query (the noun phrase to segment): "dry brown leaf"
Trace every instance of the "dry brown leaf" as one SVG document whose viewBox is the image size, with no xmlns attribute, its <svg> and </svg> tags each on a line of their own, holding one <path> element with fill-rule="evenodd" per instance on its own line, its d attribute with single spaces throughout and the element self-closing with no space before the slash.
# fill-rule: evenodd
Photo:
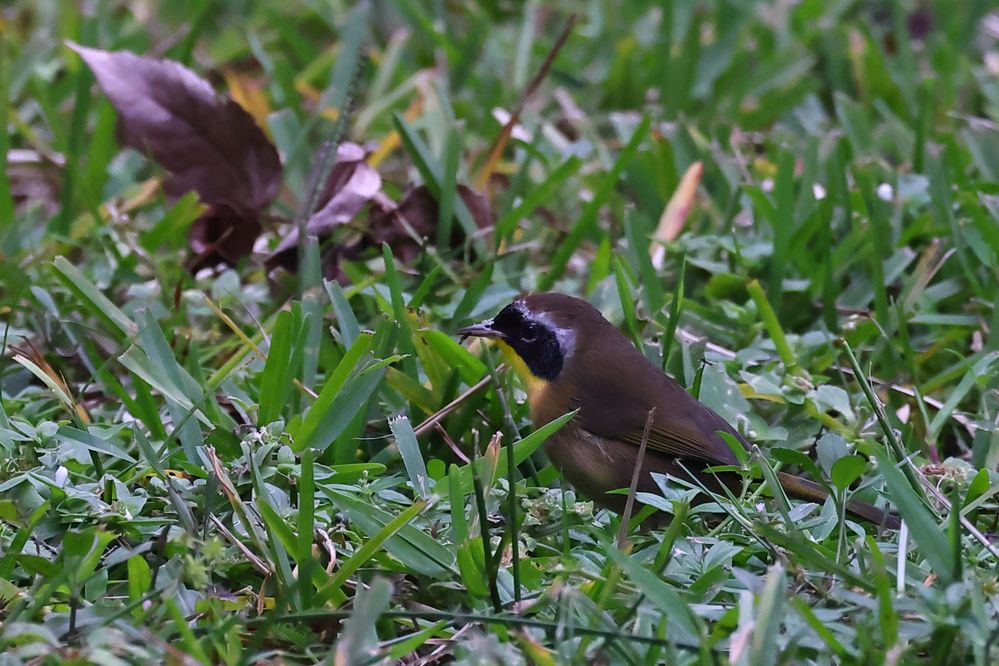
<svg viewBox="0 0 999 666">
<path fill-rule="evenodd" d="M 230 264 L 249 254 L 261 230 L 259 218 L 278 193 L 282 183 L 283 169 L 276 149 L 248 112 L 231 98 L 218 94 L 208 82 L 178 62 L 141 56 L 127 51 L 110 52 L 69 43 L 93 72 L 99 85 L 118 113 L 118 136 L 122 143 L 147 155 L 165 168 L 169 175 L 164 182 L 164 189 L 172 196 L 178 197 L 190 191 L 197 192 L 201 200 L 211 207 L 190 229 L 190 244 L 198 255 L 191 265 L 196 268 L 224 261 Z"/>
<path fill-rule="evenodd" d="M 661 269 L 665 258 L 665 244 L 676 239 L 681 232 L 693 203 L 703 170 L 703 163 L 698 161 L 690 165 L 684 174 L 664 210 L 660 218 L 650 246 L 650 256 L 654 268 Z"/>
</svg>

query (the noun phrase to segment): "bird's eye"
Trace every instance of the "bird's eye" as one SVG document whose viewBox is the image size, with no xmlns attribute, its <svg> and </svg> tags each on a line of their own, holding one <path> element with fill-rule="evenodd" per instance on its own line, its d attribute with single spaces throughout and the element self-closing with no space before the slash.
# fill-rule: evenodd
<svg viewBox="0 0 999 666">
<path fill-rule="evenodd" d="M 539 335 L 539 331 L 537 326 L 532 325 L 525 328 L 523 335 L 524 340 L 529 342 L 535 341 Z"/>
</svg>

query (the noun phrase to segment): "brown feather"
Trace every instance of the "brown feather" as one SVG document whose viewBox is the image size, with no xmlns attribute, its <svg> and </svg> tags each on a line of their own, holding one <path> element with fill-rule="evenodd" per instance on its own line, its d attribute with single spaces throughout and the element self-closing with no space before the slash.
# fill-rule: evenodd
<svg viewBox="0 0 999 666">
<path fill-rule="evenodd" d="M 574 486 L 597 503 L 621 512 L 626 496 L 607 492 L 629 486 L 648 413 L 656 408 L 638 491 L 657 492 L 650 473 L 656 472 L 686 479 L 692 474 L 709 489 L 720 490 L 722 485 L 737 489 L 740 480 L 736 474 L 710 474 L 700 471 L 707 466 L 738 464 L 738 458 L 718 432 L 727 433 L 748 449 L 745 439 L 717 413 L 693 397 L 640 353 L 625 336 L 587 302 L 559 294 L 538 294 L 524 298 L 531 310 L 548 314 L 558 326 L 576 331 L 575 346 L 558 377 L 530 396 L 532 418 L 538 427 L 572 410 L 581 410 L 574 420 L 546 442 L 545 448 L 552 462 Z M 828 494 L 816 483 L 782 472 L 779 481 L 791 497 L 818 502 L 823 502 Z M 897 526 L 897 518 L 864 502 L 850 501 L 848 510 L 861 518 L 891 527 Z"/>
<path fill-rule="evenodd" d="M 540 425 L 560 416 L 571 409 L 579 408 L 578 423 L 585 431 L 601 437 L 619 439 L 635 447 L 639 446 L 648 412 L 654 407 L 656 411 L 648 445 L 650 450 L 675 457 L 712 464 L 739 464 L 728 444 L 716 433 L 727 432 L 746 447 L 745 440 L 718 414 L 696 399 L 642 355 L 627 339 L 596 310 L 588 306 L 591 312 L 577 312 L 573 326 L 577 333 L 576 348 L 561 374 L 532 404 L 536 424 Z M 563 317 L 558 319 L 560 325 L 568 325 Z"/>
</svg>

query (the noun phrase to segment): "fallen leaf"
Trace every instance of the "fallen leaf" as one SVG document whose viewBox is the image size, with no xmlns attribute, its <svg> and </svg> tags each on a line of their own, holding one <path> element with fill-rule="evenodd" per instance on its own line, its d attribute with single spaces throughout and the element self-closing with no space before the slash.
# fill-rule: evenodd
<svg viewBox="0 0 999 666">
<path fill-rule="evenodd" d="M 18 211 L 37 205 L 43 210 L 45 215 L 53 215 L 59 210 L 59 191 L 62 180 L 61 169 L 66 163 L 61 155 L 46 156 L 34 150 L 24 149 L 10 149 L 7 154 L 7 175 L 11 196 Z"/>
<path fill-rule="evenodd" d="M 335 227 L 350 221 L 359 212 L 380 192 L 382 183 L 380 175 L 372 168 L 364 162 L 365 150 L 357 144 L 346 143 L 337 148 L 337 160 L 331 172 L 326 185 L 318 198 L 316 209 L 307 222 L 307 230 L 310 234 L 321 236 L 329 232 Z"/>
<path fill-rule="evenodd" d="M 110 52 L 70 43 L 94 73 L 98 83 L 119 113 L 119 135 L 124 144 L 149 155 L 170 172 L 167 187 L 171 194 L 179 195 L 194 190 L 209 204 L 225 204 L 238 211 L 260 212 L 278 195 L 283 171 L 276 150 L 246 111 L 231 99 L 217 94 L 208 82 L 178 62 L 143 57 L 127 51 Z"/>
<path fill-rule="evenodd" d="M 434 236 L 439 221 L 439 207 L 436 199 L 423 184 L 411 189 L 395 209 L 373 217 L 369 233 L 376 244 L 387 243 L 397 258 L 404 262 L 410 261 L 418 255 L 422 246 L 422 239 L 430 238 Z M 467 186 L 459 184 L 455 190 L 465 204 L 478 228 L 487 228 L 493 224 L 492 214 L 487 200 L 484 196 Z M 455 242 L 461 231 L 459 225 L 455 224 L 451 243 Z M 400 223 L 399 217 L 402 217 L 415 234 L 417 239 Z"/>
<path fill-rule="evenodd" d="M 698 161 L 689 166 L 664 210 L 652 238 L 650 249 L 651 260 L 654 268 L 661 269 L 665 258 L 665 243 L 675 240 L 682 230 L 692 205 L 703 170 L 702 162 Z"/>
<path fill-rule="evenodd" d="M 188 264 L 193 273 L 202 268 L 215 266 L 221 263 L 234 264 L 240 259 L 251 254 L 256 239 L 261 232 L 261 226 L 256 216 L 247 216 L 223 204 L 215 204 L 192 224 L 189 233 L 189 244 L 197 256 Z"/>
<path fill-rule="evenodd" d="M 232 263 L 250 252 L 260 231 L 259 217 L 277 195 L 282 183 L 282 167 L 277 151 L 249 113 L 233 100 L 216 92 L 209 83 L 178 62 L 145 57 L 126 51 L 111 52 L 86 47 L 70 42 L 69 46 L 77 52 L 93 72 L 99 85 L 118 112 L 118 136 L 122 143 L 147 155 L 165 168 L 169 175 L 163 187 L 174 198 L 194 190 L 211 209 L 191 227 L 191 248 L 200 254 L 194 263 L 203 266 L 218 260 Z"/>
<path fill-rule="evenodd" d="M 13 165 L 8 167 L 7 174 L 11 196 L 18 212 L 37 205 L 47 215 L 54 215 L 59 209 L 59 199 L 60 181 L 58 175 L 40 165 L 31 166 Z"/>
<path fill-rule="evenodd" d="M 317 207 L 306 224 L 307 234 L 323 241 L 337 227 L 350 221 L 370 203 L 382 197 L 381 192 L 382 181 L 380 175 L 364 161 L 366 154 L 361 146 L 351 143 L 344 143 L 337 148 L 337 159 L 324 186 L 317 199 Z M 297 248 L 299 240 L 299 230 L 295 225 L 291 225 L 282 239 L 266 261 L 268 272 L 279 265 L 293 271 L 297 265 Z M 348 248 L 332 247 L 324 253 L 324 264 L 338 274 L 338 267 L 340 256 L 357 254 Z M 324 273 L 330 280 L 334 278 L 324 268 Z M 393 203 L 384 197 L 390 207 Z"/>
</svg>

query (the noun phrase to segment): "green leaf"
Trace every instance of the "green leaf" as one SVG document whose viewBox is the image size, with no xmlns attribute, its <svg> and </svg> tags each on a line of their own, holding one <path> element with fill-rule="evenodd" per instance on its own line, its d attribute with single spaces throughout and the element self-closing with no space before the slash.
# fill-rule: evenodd
<svg viewBox="0 0 999 666">
<path fill-rule="evenodd" d="M 151 570 L 143 555 L 134 555 L 127 560 L 128 591 L 129 601 L 134 603 L 140 600 L 150 588 L 152 581 Z"/>
<path fill-rule="evenodd" d="M 929 427 L 929 437 L 935 440 L 954 411 L 970 390 L 983 378 L 992 376 L 993 368 L 999 361 L 999 351 L 993 351 L 982 356 L 965 374 L 957 385 L 949 390 L 947 399 L 932 420 Z"/>
<path fill-rule="evenodd" d="M 187 240 L 187 231 L 193 222 L 200 217 L 208 208 L 200 202 L 198 194 L 192 191 L 180 197 L 155 225 L 140 236 L 140 242 L 147 251 L 152 252 L 158 250 L 160 246 L 169 240 L 173 246 L 180 246 Z"/>
<path fill-rule="evenodd" d="M 94 573 L 108 544 L 115 539 L 116 535 L 112 532 L 96 527 L 90 527 L 79 531 L 71 530 L 63 535 L 62 542 L 61 565 L 75 585 L 83 585 Z"/>
<path fill-rule="evenodd" d="M 667 618 L 696 639 L 705 635 L 706 632 L 702 621 L 692 610 L 680 594 L 666 584 L 659 576 L 640 564 L 632 557 L 625 554 L 608 542 L 604 542 L 602 546 L 607 555 L 628 574 L 634 583 L 657 608 L 665 614 Z"/>
<path fill-rule="evenodd" d="M 760 320 L 770 336 L 781 359 L 786 369 L 790 371 L 797 366 L 796 358 L 787 340 L 779 320 L 770 301 L 757 280 L 753 279 L 747 285 L 747 290 L 756 305 Z"/>
<path fill-rule="evenodd" d="M 47 386 L 61 403 L 65 406 L 70 413 L 76 414 L 75 405 L 72 399 L 61 386 L 40 367 L 30 360 L 19 354 L 15 354 L 13 360 L 24 367 Z"/>
<path fill-rule="evenodd" d="M 68 290 L 74 294 L 84 307 L 105 324 L 121 343 L 136 334 L 138 330 L 137 326 L 90 281 L 74 266 L 63 257 L 59 255 L 53 262 L 53 269 L 57 278 Z"/>
<path fill-rule="evenodd" d="M 824 384 L 808 394 L 817 404 L 828 407 L 841 414 L 851 422 L 854 418 L 854 414 L 848 393 L 840 387 Z"/>
<path fill-rule="evenodd" d="M 332 664 L 359 664 L 371 662 L 371 655 L 379 650 L 376 628 L 379 617 L 387 610 L 392 594 L 392 585 L 384 578 L 379 576 L 369 585 L 361 587 L 354 598 L 353 611 L 344 628 L 338 635 Z"/>
<path fill-rule="evenodd" d="M 795 180 L 796 157 L 790 150 L 783 150 L 779 152 L 777 172 L 775 179 L 773 213 L 769 220 L 773 230 L 773 252 L 769 262 L 770 268 L 768 279 L 767 298 L 762 299 L 764 306 L 756 293 L 750 292 L 756 302 L 763 321 L 780 352 L 784 334 L 781 330 L 779 341 L 772 327 L 776 322 L 774 311 L 779 312 L 783 294 L 783 283 L 787 273 L 796 221 L 793 214 L 793 191 Z M 786 367 L 790 368 L 793 364 L 781 353 Z"/>
<path fill-rule="evenodd" d="M 90 450 L 129 462 L 136 462 L 134 458 L 122 449 L 115 440 L 105 440 L 90 433 L 70 426 L 64 426 L 58 429 L 57 435 L 61 440 L 78 444 Z"/>
<path fill-rule="evenodd" d="M 947 584 L 953 581 L 958 565 L 955 561 L 945 530 L 938 522 L 914 492 L 905 476 L 898 470 L 884 451 L 878 451 L 877 456 L 879 468 L 885 479 L 888 495 L 904 519 L 917 546 L 943 584 Z"/>
<path fill-rule="evenodd" d="M 406 523 L 385 541 L 384 547 L 386 551 L 398 560 L 404 566 L 421 574 L 435 578 L 443 578 L 454 572 L 455 554 L 439 541 L 420 529 Z M 352 520 L 367 534 L 373 537 L 396 519 L 396 515 L 375 506 L 369 501 L 352 494 L 329 488 L 322 488 L 322 492 L 328 496 L 336 506 L 347 511 Z M 436 498 L 430 495 L 430 501 L 435 502 Z"/>
<path fill-rule="evenodd" d="M 381 528 L 376 531 L 368 533 L 369 537 L 339 568 L 334 576 L 320 592 L 315 601 L 317 606 L 331 600 L 342 602 L 344 598 L 341 588 L 358 569 L 370 561 L 373 556 L 385 546 L 387 541 L 406 527 L 433 503 L 433 497 L 416 501 L 409 507 L 393 517 L 367 503 L 335 490 L 324 487 L 321 491 L 330 497 L 336 505 L 344 507 L 351 511 L 354 518 L 367 519 L 367 525 L 381 524 Z M 383 517 L 388 517 L 387 523 L 376 522 Z M 421 532 L 412 528 L 417 533 L 429 538 Z"/>
<path fill-rule="evenodd" d="M 571 156 L 547 175 L 546 179 L 535 187 L 523 197 L 517 205 L 511 208 L 498 219 L 495 225 L 495 235 L 498 242 L 507 239 L 515 229 L 518 222 L 527 217 L 537 208 L 554 198 L 562 184 L 579 169 L 583 162 L 577 156 Z"/>
<path fill-rule="evenodd" d="M 429 148 L 416 130 L 412 128 L 402 115 L 396 112 L 393 117 L 396 128 L 409 155 L 425 183 L 435 197 L 439 195 L 441 182 L 443 178 L 443 168 L 436 160 Z"/>
<path fill-rule="evenodd" d="M 386 471 L 386 465 L 379 463 L 349 463 L 347 464 L 341 464 L 328 467 L 317 465 L 316 470 L 323 473 L 317 475 L 317 479 L 328 480 L 340 484 L 351 484 L 366 476 L 376 477 L 382 474 Z"/>
<path fill-rule="evenodd" d="M 420 330 L 416 334 L 418 344 L 423 343 L 429 350 L 445 367 L 458 372 L 463 382 L 471 386 L 479 381 L 487 372 L 486 365 L 453 338 L 438 330 Z"/>
<path fill-rule="evenodd" d="M 983 468 L 978 470 L 971 482 L 968 486 L 964 500 L 965 512 L 969 510 L 969 504 L 984 496 L 989 491 L 996 492 L 992 488 L 989 470 Z M 999 484 L 995 487 L 999 489 Z"/>
<path fill-rule="evenodd" d="M 262 518 L 268 537 L 259 541 L 261 548 L 260 555 L 267 554 L 271 570 L 275 573 L 275 581 L 281 594 L 289 597 L 293 607 L 299 608 L 300 598 L 292 594 L 295 584 L 290 561 L 288 555 L 288 551 L 294 552 L 298 549 L 296 536 L 288 523 L 270 505 L 270 494 L 261 476 L 260 468 L 247 443 L 243 442 L 241 446 L 244 458 L 248 462 L 251 482 L 254 490 L 254 495 L 252 505 Z"/>
<path fill-rule="evenodd" d="M 636 312 L 636 306 L 633 294 L 634 289 L 623 261 L 620 257 L 614 257 L 613 266 L 618 296 L 624 315 L 624 327 L 638 348 L 642 349 L 642 340 L 638 328 Z"/>
<path fill-rule="evenodd" d="M 685 251 L 680 258 L 678 276 L 669 310 L 669 317 L 664 335 L 662 339 L 662 360 L 664 369 L 669 362 L 669 358 L 676 336 L 676 332 L 683 309 L 687 258 Z"/>
<path fill-rule="evenodd" d="M 850 655 L 846 648 L 837 638 L 835 633 L 816 614 L 814 609 L 803 598 L 796 596 L 792 596 L 789 600 L 790 604 L 799 612 L 808 625 L 825 644 L 833 654 L 845 660 Z"/>
<path fill-rule="evenodd" d="M 172 379 L 165 374 L 161 368 L 154 365 L 145 352 L 137 347 L 131 347 L 118 357 L 120 363 L 138 377 L 160 392 L 164 397 L 174 402 L 183 409 L 189 411 L 194 410 L 195 404 L 193 400 L 185 394 L 184 390 L 174 383 Z M 193 415 L 208 426 L 212 425 L 209 420 L 199 408 Z"/>
<path fill-rule="evenodd" d="M 867 536 L 866 543 L 870 556 L 870 562 L 868 570 L 868 577 L 874 582 L 878 599 L 878 617 L 884 645 L 895 645 L 898 639 L 898 616 L 894 607 L 894 599 L 895 595 L 892 590 L 884 556 L 874 538 Z"/>
<path fill-rule="evenodd" d="M 485 552 L 482 539 L 479 535 L 457 544 L 456 561 L 462 580 L 471 595 L 478 598 L 483 599 L 489 598 L 490 592 L 486 582 L 488 578 L 486 571 L 485 558 Z"/>
<path fill-rule="evenodd" d="M 348 301 L 339 284 L 335 281 L 325 280 L 324 285 L 325 289 L 333 308 L 339 332 L 344 345 L 349 349 L 361 334 L 361 328 Z"/>
<path fill-rule="evenodd" d="M 23 551 L 25 545 L 48 512 L 50 505 L 49 501 L 44 501 L 36 508 L 32 512 L 10 540 L 9 544 L 0 558 L 0 580 L 10 580 L 14 571 L 15 565 Z M 11 522 L 11 518 L 4 516 L 5 521 Z"/>
<path fill-rule="evenodd" d="M 275 536 L 286 551 L 297 552 L 298 546 L 297 536 L 288 522 L 271 507 L 265 495 L 260 495 L 255 500 L 254 505 L 260 514 L 269 533 L 269 542 L 273 543 Z"/>
<path fill-rule="evenodd" d="M 626 216 L 624 222 L 625 232 L 627 236 L 632 260 L 639 276 L 646 309 L 650 317 L 657 320 L 661 318 L 665 302 L 665 298 L 660 278 L 652 264 L 649 251 L 651 242 L 649 231 L 633 213 Z"/>
<path fill-rule="evenodd" d="M 401 455 L 413 489 L 416 494 L 421 497 L 429 494 L 428 476 L 423 456 L 416 435 L 408 418 L 403 415 L 389 420 L 389 425 Z"/>
<path fill-rule="evenodd" d="M 444 183 L 444 167 L 435 159 L 427 145 L 419 135 L 399 113 L 395 112 L 393 116 L 396 129 L 402 139 L 402 143 L 420 174 L 430 193 L 439 201 Z M 453 199 L 454 215 L 468 238 L 475 239 L 478 230 L 478 226 L 463 199 L 456 195 Z M 473 244 L 481 251 L 481 241 L 473 239 Z"/>
<path fill-rule="evenodd" d="M 792 465 L 801 467 L 808 475 L 818 482 L 822 480 L 823 476 L 820 470 L 816 464 L 811 458 L 800 451 L 781 447 L 770 448 L 769 453 L 771 457 L 780 462 L 787 465 Z"/>
<path fill-rule="evenodd" d="M 426 644 L 429 639 L 443 635 L 448 624 L 447 620 L 440 620 L 419 631 L 415 631 L 397 642 L 393 642 L 387 653 L 391 663 L 403 663 L 403 659 L 414 655 L 418 649 Z"/>
<path fill-rule="evenodd" d="M 495 262 L 490 261 L 483 266 L 479 274 L 465 290 L 458 304 L 455 308 L 452 318 L 452 323 L 457 324 L 465 323 L 472 312 L 478 308 L 487 289 L 492 285 Z"/>
<path fill-rule="evenodd" d="M 259 393 L 259 405 L 258 426 L 263 426 L 279 419 L 291 392 L 293 378 L 296 370 L 290 362 L 291 350 L 295 334 L 292 329 L 294 317 L 290 311 L 281 311 L 276 318 L 264 368 L 258 379 Z"/>
<path fill-rule="evenodd" d="M 465 512 L 464 495 L 462 491 L 460 471 L 457 465 L 452 464 L 448 471 L 448 481 L 452 534 L 452 543 L 461 544 L 469 537 Z"/>
<path fill-rule="evenodd" d="M 315 425 L 309 437 L 303 440 L 296 439 L 292 450 L 301 451 L 307 448 L 314 448 L 320 451 L 324 450 L 340 437 L 378 389 L 385 372 L 383 366 L 366 372 L 350 380 L 336 396 L 327 410 L 320 412 L 313 406 L 307 416 L 307 421 L 315 415 Z"/>
<path fill-rule="evenodd" d="M 456 198 L 457 176 L 461 146 L 461 137 L 457 129 L 452 126 L 447 133 L 444 149 L 444 163 L 442 167 L 442 178 L 440 195 L 438 199 L 438 214 L 436 240 L 437 247 L 445 250 L 450 247 L 453 216 Z"/>
<path fill-rule="evenodd" d="M 772 566 L 768 572 L 756 607 L 755 622 L 750 650 L 749 663 L 754 666 L 767 666 L 778 662 L 778 636 L 781 632 L 781 627 L 785 611 L 786 586 L 784 568 L 779 563 Z"/>
<path fill-rule="evenodd" d="M 845 490 L 859 478 L 863 473 L 867 465 L 866 459 L 858 455 L 850 455 L 841 458 L 834 463 L 831 470 L 830 476 L 834 486 L 841 491 Z"/>
<path fill-rule="evenodd" d="M 545 440 L 563 427 L 576 414 L 578 410 L 566 414 L 548 423 L 514 444 L 514 458 L 515 464 L 519 465 L 543 444 Z M 458 469 L 457 473 L 460 479 L 461 495 L 465 496 L 473 491 L 473 480 L 471 464 L 467 464 Z M 506 447 L 501 447 L 498 453 L 495 474 L 497 478 L 507 473 L 507 462 Z M 435 494 L 442 497 L 452 492 L 449 486 L 453 481 L 449 478 L 449 483 L 437 482 L 434 489 Z M 475 460 L 474 464 L 480 477 L 484 474 L 489 461 L 484 456 Z"/>
<path fill-rule="evenodd" d="M 330 411 L 333 404 L 352 375 L 359 370 L 360 366 L 372 343 L 373 336 L 369 334 L 361 334 L 347 350 L 337 366 L 327 379 L 322 389 L 300 425 L 292 434 L 295 438 L 293 449 L 297 452 L 323 441 L 323 448 L 333 441 L 320 431 L 320 427 L 331 419 L 335 419 L 338 415 Z"/>
</svg>

